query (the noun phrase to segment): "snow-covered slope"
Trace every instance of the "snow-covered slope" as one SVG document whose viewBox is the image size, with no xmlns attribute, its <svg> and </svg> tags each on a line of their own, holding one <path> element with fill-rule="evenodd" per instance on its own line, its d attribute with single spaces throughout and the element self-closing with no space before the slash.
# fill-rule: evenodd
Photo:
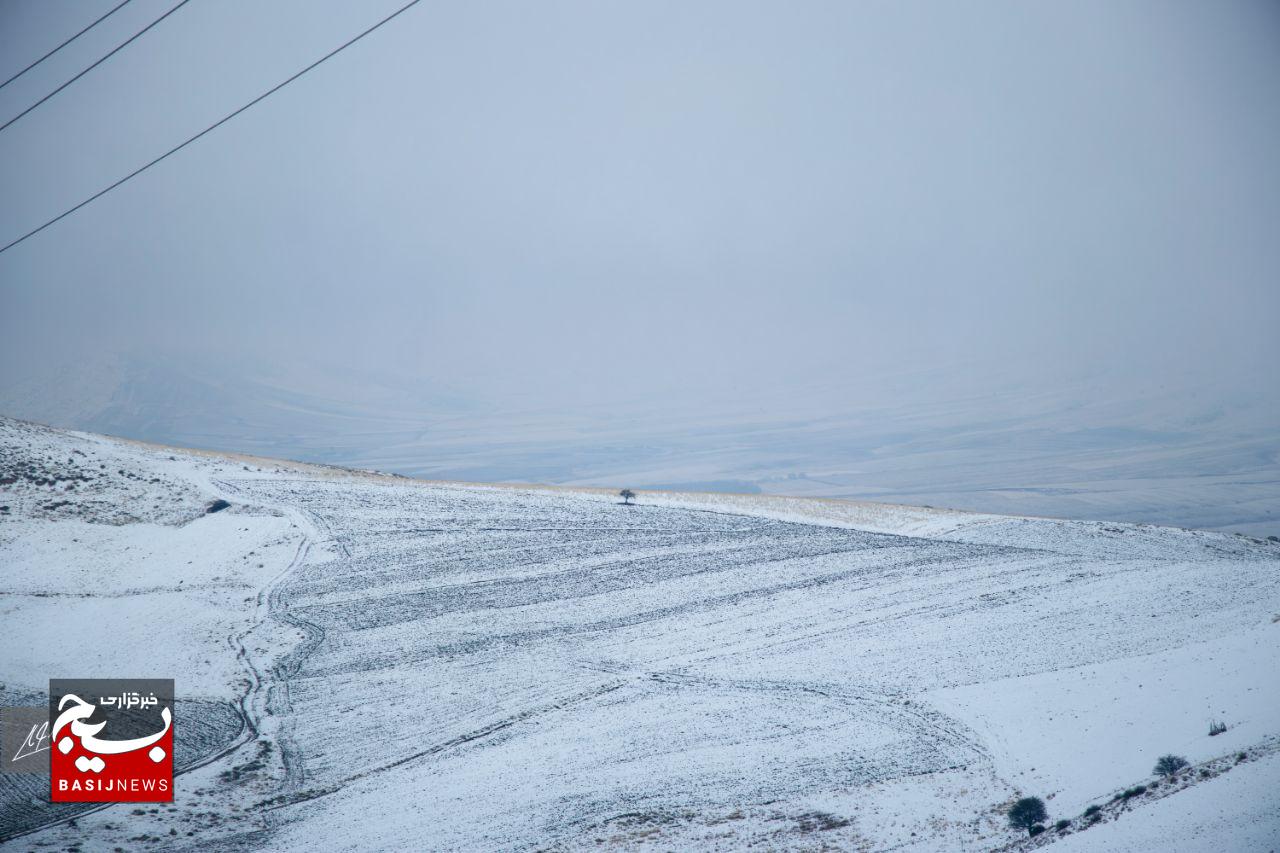
<svg viewBox="0 0 1280 853">
<path fill-rule="evenodd" d="M 1148 526 L 1011 517 L 843 501 L 666 492 L 641 494 L 638 506 L 623 506 L 607 491 L 431 483 L 337 469 L 147 446 L 1 420 L 0 615 L 5 637 L 0 674 L 8 702 L 36 702 L 49 676 L 173 676 L 190 707 L 179 706 L 179 775 L 173 807 L 69 813 L 31 803 L 32 791 L 0 776 L 0 835 L 16 845 L 225 849 L 743 849 L 979 849 L 1063 843 L 1082 849 L 1146 849 L 1213 837 L 1220 850 L 1280 846 L 1275 779 L 1280 745 L 1280 545 L 1246 537 Z M 1018 795 L 1043 796 L 1052 820 L 1071 821 L 1030 841 L 1004 826 L 1003 810 Z M 1140 795 L 1113 801 L 1113 794 L 1148 782 L 1156 755 L 1185 754 L 1193 769 Z M 1224 735 L 1208 736 L 1211 719 L 1228 723 Z"/>
<path fill-rule="evenodd" d="M 103 357 L 92 364 L 50 362 L 0 376 L 0 410 L 47 423 L 188 447 L 225 449 L 451 480 L 599 485 L 865 499 L 1007 513 L 1154 523 L 1280 536 L 1280 398 L 1270 370 L 1224 374 L 1208 364 L 1168 385 L 1126 377 L 1123 366 L 1048 381 L 1010 365 L 945 363 L 928 370 L 859 370 L 857 378 L 817 375 L 781 386 L 717 389 L 565 404 L 547 402 L 544 390 L 474 398 L 421 378 L 353 371 L 345 365 L 323 365 L 213 353 L 197 358 L 174 352 L 163 357 Z"/>
</svg>

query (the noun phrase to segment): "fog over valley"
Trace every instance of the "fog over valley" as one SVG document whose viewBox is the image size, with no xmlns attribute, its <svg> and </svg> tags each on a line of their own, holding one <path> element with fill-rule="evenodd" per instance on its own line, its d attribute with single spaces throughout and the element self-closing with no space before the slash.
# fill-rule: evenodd
<svg viewBox="0 0 1280 853">
<path fill-rule="evenodd" d="M 1268 88 L 1280 75 L 1280 12 L 1268 3 L 1052 6 L 999 3 L 987 16 L 944 5 L 706 3 L 598 7 L 572 3 L 412 9 L 347 52 L 126 185 L 0 256 L 0 411 L 12 416 L 161 442 L 257 452 L 441 478 L 690 488 L 872 498 L 997 511 L 1155 522 L 1273 534 L 1280 495 L 1280 333 L 1280 102 Z M 287 2 L 191 4 L 0 135 L 0 232 L 16 236 L 236 107 L 394 8 Z M 19 55 L 65 24 L 47 3 L 10 3 L 1 11 L 0 54 Z M 0 112 L 8 116 L 78 66 L 61 54 L 0 91 Z M 89 55 L 164 9 L 138 0 L 75 43 Z"/>
</svg>

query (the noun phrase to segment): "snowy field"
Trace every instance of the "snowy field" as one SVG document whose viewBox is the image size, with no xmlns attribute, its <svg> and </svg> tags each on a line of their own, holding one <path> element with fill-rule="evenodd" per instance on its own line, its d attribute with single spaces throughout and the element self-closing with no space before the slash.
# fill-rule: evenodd
<svg viewBox="0 0 1280 853">
<path fill-rule="evenodd" d="M 261 459 L 172 450 L 0 420 L 0 632 L 0 681 L 8 704 L 40 704 L 48 677 L 175 677 L 179 775 L 173 805 L 64 811 L 33 802 L 29 783 L 0 776 L 0 837 L 15 849 L 360 849 L 553 850 L 614 849 L 982 850 L 1060 845 L 1067 850 L 1280 850 L 1280 545 L 1245 536 L 1116 523 L 1074 522 L 802 498 L 645 491 L 632 507 L 605 491 L 442 484 Z M 1003 813 L 1016 797 L 1044 797 L 1050 829 L 1035 839 L 1006 828 Z M 1151 782 L 1154 759 L 1168 751 L 1187 757 L 1191 769 L 1127 799 L 1115 794 Z"/>
</svg>

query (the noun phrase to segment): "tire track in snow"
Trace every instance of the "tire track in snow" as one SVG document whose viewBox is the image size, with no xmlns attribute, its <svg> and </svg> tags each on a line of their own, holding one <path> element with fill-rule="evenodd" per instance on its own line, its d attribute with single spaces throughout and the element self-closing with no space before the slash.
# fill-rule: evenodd
<svg viewBox="0 0 1280 853">
<path fill-rule="evenodd" d="M 279 749 L 285 772 L 284 789 L 293 791 L 302 785 L 306 777 L 302 750 L 294 736 L 290 711 L 289 679 L 294 676 L 323 639 L 324 631 L 320 626 L 298 618 L 281 605 L 281 590 L 286 581 L 305 565 L 315 542 L 326 538 L 316 534 L 325 529 L 313 515 L 288 505 L 278 504 L 271 507 L 287 514 L 301 531 L 302 538 L 288 566 L 259 590 L 256 601 L 254 625 L 232 638 L 236 654 L 249 671 L 252 682 L 240 700 L 240 710 L 251 733 L 242 743 L 224 753 L 229 754 L 262 734 L 265 719 L 272 718 L 276 723 L 270 734 Z M 287 625 L 302 633 L 302 640 L 281 656 L 269 661 L 259 661 L 246 640 L 273 620 Z M 243 492 L 230 482 L 215 479 L 212 484 L 223 493 L 221 497 L 243 500 Z"/>
</svg>

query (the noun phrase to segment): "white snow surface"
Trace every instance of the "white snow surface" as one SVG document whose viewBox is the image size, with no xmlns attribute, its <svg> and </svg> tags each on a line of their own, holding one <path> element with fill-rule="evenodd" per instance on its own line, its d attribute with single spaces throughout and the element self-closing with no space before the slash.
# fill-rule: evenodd
<svg viewBox="0 0 1280 853">
<path fill-rule="evenodd" d="M 247 725 L 217 756 L 179 773 L 175 805 L 138 815 L 123 803 L 8 839 L 12 846 L 184 849 L 692 849 L 981 850 L 1053 845 L 1087 849 L 1280 849 L 1280 545 L 1243 536 L 1140 525 L 1009 517 L 917 507 L 779 497 L 642 491 L 637 506 L 622 506 L 610 491 L 437 483 L 248 457 L 180 451 L 0 419 L 0 621 L 0 680 L 11 693 L 39 693 L 49 677 L 175 677 L 179 694 L 235 706 Z M 1005 825 L 1008 804 L 1030 794 L 1046 800 L 1051 829 L 1033 840 Z M 1151 792 L 1113 803 L 1114 794 L 1151 781 L 1155 758 L 1171 751 L 1195 766 Z M 1080 817 L 1091 803 L 1107 806 L 1096 824 Z M 1228 731 L 1210 738 L 1208 723 L 1221 720 Z"/>
<path fill-rule="evenodd" d="M 1176 850 L 1185 853 L 1225 853 L 1229 851 L 1258 851 L 1266 853 L 1280 849 L 1276 825 L 1280 809 L 1280 756 L 1273 753 L 1257 762 L 1244 764 L 1209 785 L 1196 786 L 1127 814 L 1124 819 L 1064 839 L 1061 850 L 1075 852 L 1104 850 L 1116 853 L 1144 853 L 1155 850 Z"/>
</svg>

